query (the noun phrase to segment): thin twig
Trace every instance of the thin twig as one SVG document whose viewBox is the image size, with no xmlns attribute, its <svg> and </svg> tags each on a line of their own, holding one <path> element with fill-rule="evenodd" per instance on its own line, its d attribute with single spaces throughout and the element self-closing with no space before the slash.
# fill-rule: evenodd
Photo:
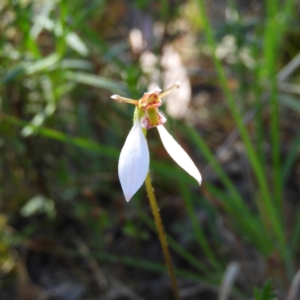
<svg viewBox="0 0 300 300">
<path fill-rule="evenodd" d="M 299 85 L 288 83 L 282 82 L 284 83 L 279 83 L 278 89 L 282 92 L 288 93 L 297 94 L 299 95 L 300 93 L 300 89 Z"/>
<path fill-rule="evenodd" d="M 95 277 L 97 283 L 101 291 L 107 287 L 107 281 L 104 276 L 97 262 L 92 255 L 88 247 L 84 242 L 75 232 L 76 231 L 72 231 L 72 237 L 74 242 L 78 248 L 83 257 L 85 257 L 87 261 L 87 263 L 90 269 L 93 273 Z"/>
<path fill-rule="evenodd" d="M 300 277 L 300 270 L 299 270 L 294 277 L 292 281 L 291 286 L 289 290 L 288 295 L 286 299 L 287 300 L 293 300 L 300 299 L 296 297 L 299 296 Z"/>
<path fill-rule="evenodd" d="M 122 283 L 115 278 L 111 276 L 109 278 L 110 284 L 111 282 L 113 292 L 115 292 L 117 290 L 121 292 L 119 293 L 123 296 L 127 297 L 132 300 L 146 300 L 138 295 L 127 286 Z"/>
<path fill-rule="evenodd" d="M 231 291 L 235 280 L 239 272 L 240 266 L 239 268 L 239 264 L 235 262 L 231 262 L 227 267 L 223 277 L 221 286 L 219 290 L 218 300 L 228 300 Z"/>
</svg>

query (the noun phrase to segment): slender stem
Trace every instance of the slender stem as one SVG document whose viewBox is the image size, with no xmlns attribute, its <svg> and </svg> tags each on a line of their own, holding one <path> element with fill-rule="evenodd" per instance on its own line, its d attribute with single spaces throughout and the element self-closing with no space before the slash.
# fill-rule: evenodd
<svg viewBox="0 0 300 300">
<path fill-rule="evenodd" d="M 151 179 L 150 172 L 149 172 L 146 178 L 145 182 L 147 193 L 152 211 L 157 229 L 158 234 L 162 249 L 166 265 L 168 269 L 174 294 L 176 300 L 180 300 L 179 292 L 177 284 L 174 270 L 171 259 L 170 253 L 168 247 L 164 230 L 159 210 L 154 192 L 152 185 Z"/>
</svg>

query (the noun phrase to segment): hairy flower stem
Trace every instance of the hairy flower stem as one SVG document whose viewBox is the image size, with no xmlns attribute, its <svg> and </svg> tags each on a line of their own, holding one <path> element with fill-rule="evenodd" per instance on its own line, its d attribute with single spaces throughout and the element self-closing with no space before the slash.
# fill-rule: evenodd
<svg viewBox="0 0 300 300">
<path fill-rule="evenodd" d="M 162 249 L 166 265 L 168 269 L 174 294 L 176 300 L 180 300 L 179 292 L 173 267 L 170 254 L 168 247 L 164 230 L 159 210 L 154 192 L 151 180 L 150 171 L 147 175 L 145 182 L 147 193 L 152 211 L 154 218 L 158 234 Z"/>
</svg>

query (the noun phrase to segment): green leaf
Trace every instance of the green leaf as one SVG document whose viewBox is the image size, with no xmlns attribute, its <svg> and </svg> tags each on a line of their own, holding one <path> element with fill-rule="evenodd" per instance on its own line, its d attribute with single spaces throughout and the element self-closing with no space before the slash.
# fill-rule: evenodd
<svg viewBox="0 0 300 300">
<path fill-rule="evenodd" d="M 68 33 L 66 38 L 68 45 L 72 48 L 78 53 L 83 56 L 87 56 L 89 52 L 87 47 L 82 40 L 76 33 L 72 32 L 71 32 L 69 33 Z"/>
<path fill-rule="evenodd" d="M 21 76 L 26 75 L 31 75 L 49 68 L 56 64 L 59 60 L 60 56 L 55 53 L 43 58 L 30 63 L 23 63 L 13 68 L 12 70 L 8 71 L 0 81 L 0 83 L 5 84 L 14 80 Z"/>
<path fill-rule="evenodd" d="M 105 78 L 90 74 L 78 72 L 66 72 L 65 77 L 70 80 L 80 83 L 89 85 L 94 87 L 101 88 L 114 92 L 119 93 L 124 93 L 124 94 L 128 93 L 127 89 L 124 84 Z"/>
<path fill-rule="evenodd" d="M 53 218 L 57 215 L 56 214 L 54 203 L 52 199 L 49 199 L 42 195 L 37 195 L 31 199 L 21 208 L 20 212 L 23 217 L 29 217 L 35 214 L 42 213 L 46 213 L 49 218 Z"/>
<path fill-rule="evenodd" d="M 279 299 L 275 296 L 273 288 L 273 284 L 271 279 L 268 279 L 265 283 L 261 290 L 260 290 L 256 288 L 255 287 L 254 292 L 255 300 L 277 300 Z"/>
</svg>

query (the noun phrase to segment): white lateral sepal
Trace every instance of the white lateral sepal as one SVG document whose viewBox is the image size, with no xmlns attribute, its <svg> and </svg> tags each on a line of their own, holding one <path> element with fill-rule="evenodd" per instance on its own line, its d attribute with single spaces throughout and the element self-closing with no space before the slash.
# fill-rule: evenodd
<svg viewBox="0 0 300 300">
<path fill-rule="evenodd" d="M 149 152 L 147 142 L 142 130 L 141 122 L 137 119 L 127 137 L 124 145 L 121 151 L 118 167 L 118 171 L 119 177 L 123 191 L 126 201 L 129 201 L 142 185 L 144 182 L 146 177 L 149 170 Z"/>
<path fill-rule="evenodd" d="M 163 125 L 158 125 L 157 128 L 163 144 L 166 150 L 176 163 L 181 167 L 189 174 L 193 177 L 198 181 L 199 185 L 201 184 L 202 178 L 200 172 L 191 159 L 185 151 L 175 140 L 168 132 Z"/>
</svg>

